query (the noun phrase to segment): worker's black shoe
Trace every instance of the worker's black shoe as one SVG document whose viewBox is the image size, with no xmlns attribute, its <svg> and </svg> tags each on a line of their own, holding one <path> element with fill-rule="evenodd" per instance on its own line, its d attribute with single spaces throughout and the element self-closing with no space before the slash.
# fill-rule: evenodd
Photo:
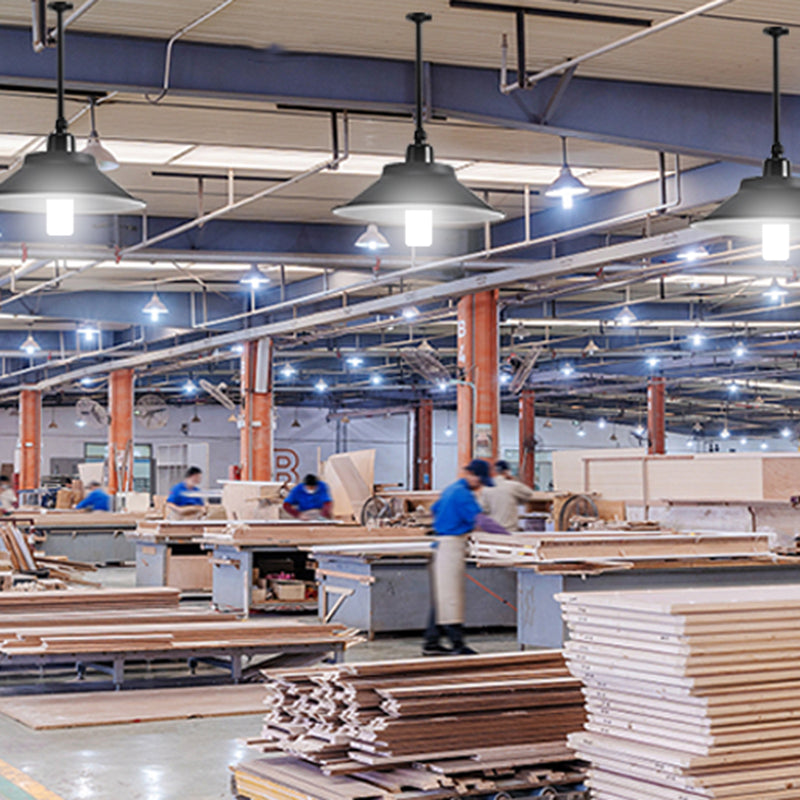
<svg viewBox="0 0 800 800">
<path fill-rule="evenodd" d="M 478 652 L 473 649 L 466 644 L 462 644 L 459 648 L 450 651 L 452 655 L 466 656 L 469 655 L 478 655 Z"/>
<path fill-rule="evenodd" d="M 424 642 L 422 649 L 422 656 L 441 656 L 452 655 L 454 651 L 451 649 L 444 646 L 438 642 Z"/>
</svg>

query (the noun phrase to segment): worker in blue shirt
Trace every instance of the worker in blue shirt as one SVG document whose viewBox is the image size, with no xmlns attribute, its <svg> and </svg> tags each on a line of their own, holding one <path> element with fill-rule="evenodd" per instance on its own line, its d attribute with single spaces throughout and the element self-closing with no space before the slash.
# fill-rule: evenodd
<svg viewBox="0 0 800 800">
<path fill-rule="evenodd" d="M 97 511 L 112 511 L 112 506 L 111 497 L 103 490 L 100 483 L 95 481 L 90 483 L 88 487 L 90 491 L 82 501 L 76 506 L 76 510 Z"/>
<path fill-rule="evenodd" d="M 166 502 L 171 513 L 178 517 L 199 517 L 205 510 L 205 503 L 199 488 L 202 481 L 202 470 L 197 467 L 190 467 L 186 472 L 183 480 L 172 488 Z"/>
<path fill-rule="evenodd" d="M 315 475 L 309 474 L 304 477 L 303 482 L 294 487 L 284 501 L 283 508 L 289 515 L 298 519 L 308 520 L 322 517 L 326 519 L 332 519 L 332 500 L 328 486 Z"/>
<path fill-rule="evenodd" d="M 493 486 L 490 463 L 480 459 L 474 459 L 464 469 L 462 478 L 446 488 L 433 506 L 435 539 L 431 574 L 433 603 L 422 651 L 425 656 L 475 654 L 474 650 L 465 644 L 463 632 L 465 593 L 467 535 L 477 528 L 492 533 L 509 533 L 503 527 L 484 514 L 475 494 L 484 486 Z M 451 648 L 443 646 L 440 640 L 443 635 L 450 639 Z"/>
</svg>

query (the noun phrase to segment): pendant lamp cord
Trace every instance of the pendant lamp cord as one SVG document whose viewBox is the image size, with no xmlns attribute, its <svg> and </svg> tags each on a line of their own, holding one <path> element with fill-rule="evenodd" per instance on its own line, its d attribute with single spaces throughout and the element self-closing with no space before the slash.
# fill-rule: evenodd
<svg viewBox="0 0 800 800">
<path fill-rule="evenodd" d="M 562 166 L 566 167 L 568 162 L 567 149 L 567 141 L 566 137 L 561 137 L 562 143 Z"/>
<path fill-rule="evenodd" d="M 415 12 L 407 15 L 406 19 L 414 23 L 416 27 L 415 88 L 415 125 L 414 144 L 423 145 L 427 138 L 423 125 L 423 70 L 422 47 L 422 24 L 433 19 L 431 15 L 424 12 Z"/>
<path fill-rule="evenodd" d="M 764 33 L 772 37 L 773 41 L 773 134 L 772 159 L 781 159 L 785 153 L 780 139 L 781 111 L 780 106 L 780 76 L 779 41 L 782 36 L 790 34 L 788 28 L 780 26 L 773 26 L 765 29 Z"/>
</svg>

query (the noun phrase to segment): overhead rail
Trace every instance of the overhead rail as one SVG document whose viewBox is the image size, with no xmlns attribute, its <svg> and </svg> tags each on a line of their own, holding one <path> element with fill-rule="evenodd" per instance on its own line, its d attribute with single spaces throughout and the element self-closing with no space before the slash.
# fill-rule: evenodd
<svg viewBox="0 0 800 800">
<path fill-rule="evenodd" d="M 669 18 L 646 29 L 638 31 L 615 41 L 578 56 L 563 61 L 542 71 L 528 75 L 524 63 L 518 63 L 518 79 L 512 83 L 508 83 L 507 44 L 503 48 L 499 90 L 505 94 L 521 89 L 532 88 L 544 79 L 568 70 L 574 71 L 579 65 L 590 60 L 637 42 L 729 3 L 734 0 L 711 0 L 711 1 Z M 518 22 L 517 31 L 519 44 L 520 32 L 524 37 L 524 25 L 521 30 Z"/>
</svg>

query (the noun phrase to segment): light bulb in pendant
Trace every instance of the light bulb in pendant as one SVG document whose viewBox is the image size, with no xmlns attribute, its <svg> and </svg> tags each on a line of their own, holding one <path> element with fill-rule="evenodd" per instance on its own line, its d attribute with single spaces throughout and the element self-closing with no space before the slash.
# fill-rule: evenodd
<svg viewBox="0 0 800 800">
<path fill-rule="evenodd" d="M 74 200 L 71 198 L 46 198 L 46 229 L 47 235 L 61 237 L 72 236 L 74 233 Z"/>
<path fill-rule="evenodd" d="M 409 247 L 428 247 L 432 245 L 433 229 L 433 211 L 430 209 L 406 209 L 405 214 L 405 244 Z"/>
</svg>

